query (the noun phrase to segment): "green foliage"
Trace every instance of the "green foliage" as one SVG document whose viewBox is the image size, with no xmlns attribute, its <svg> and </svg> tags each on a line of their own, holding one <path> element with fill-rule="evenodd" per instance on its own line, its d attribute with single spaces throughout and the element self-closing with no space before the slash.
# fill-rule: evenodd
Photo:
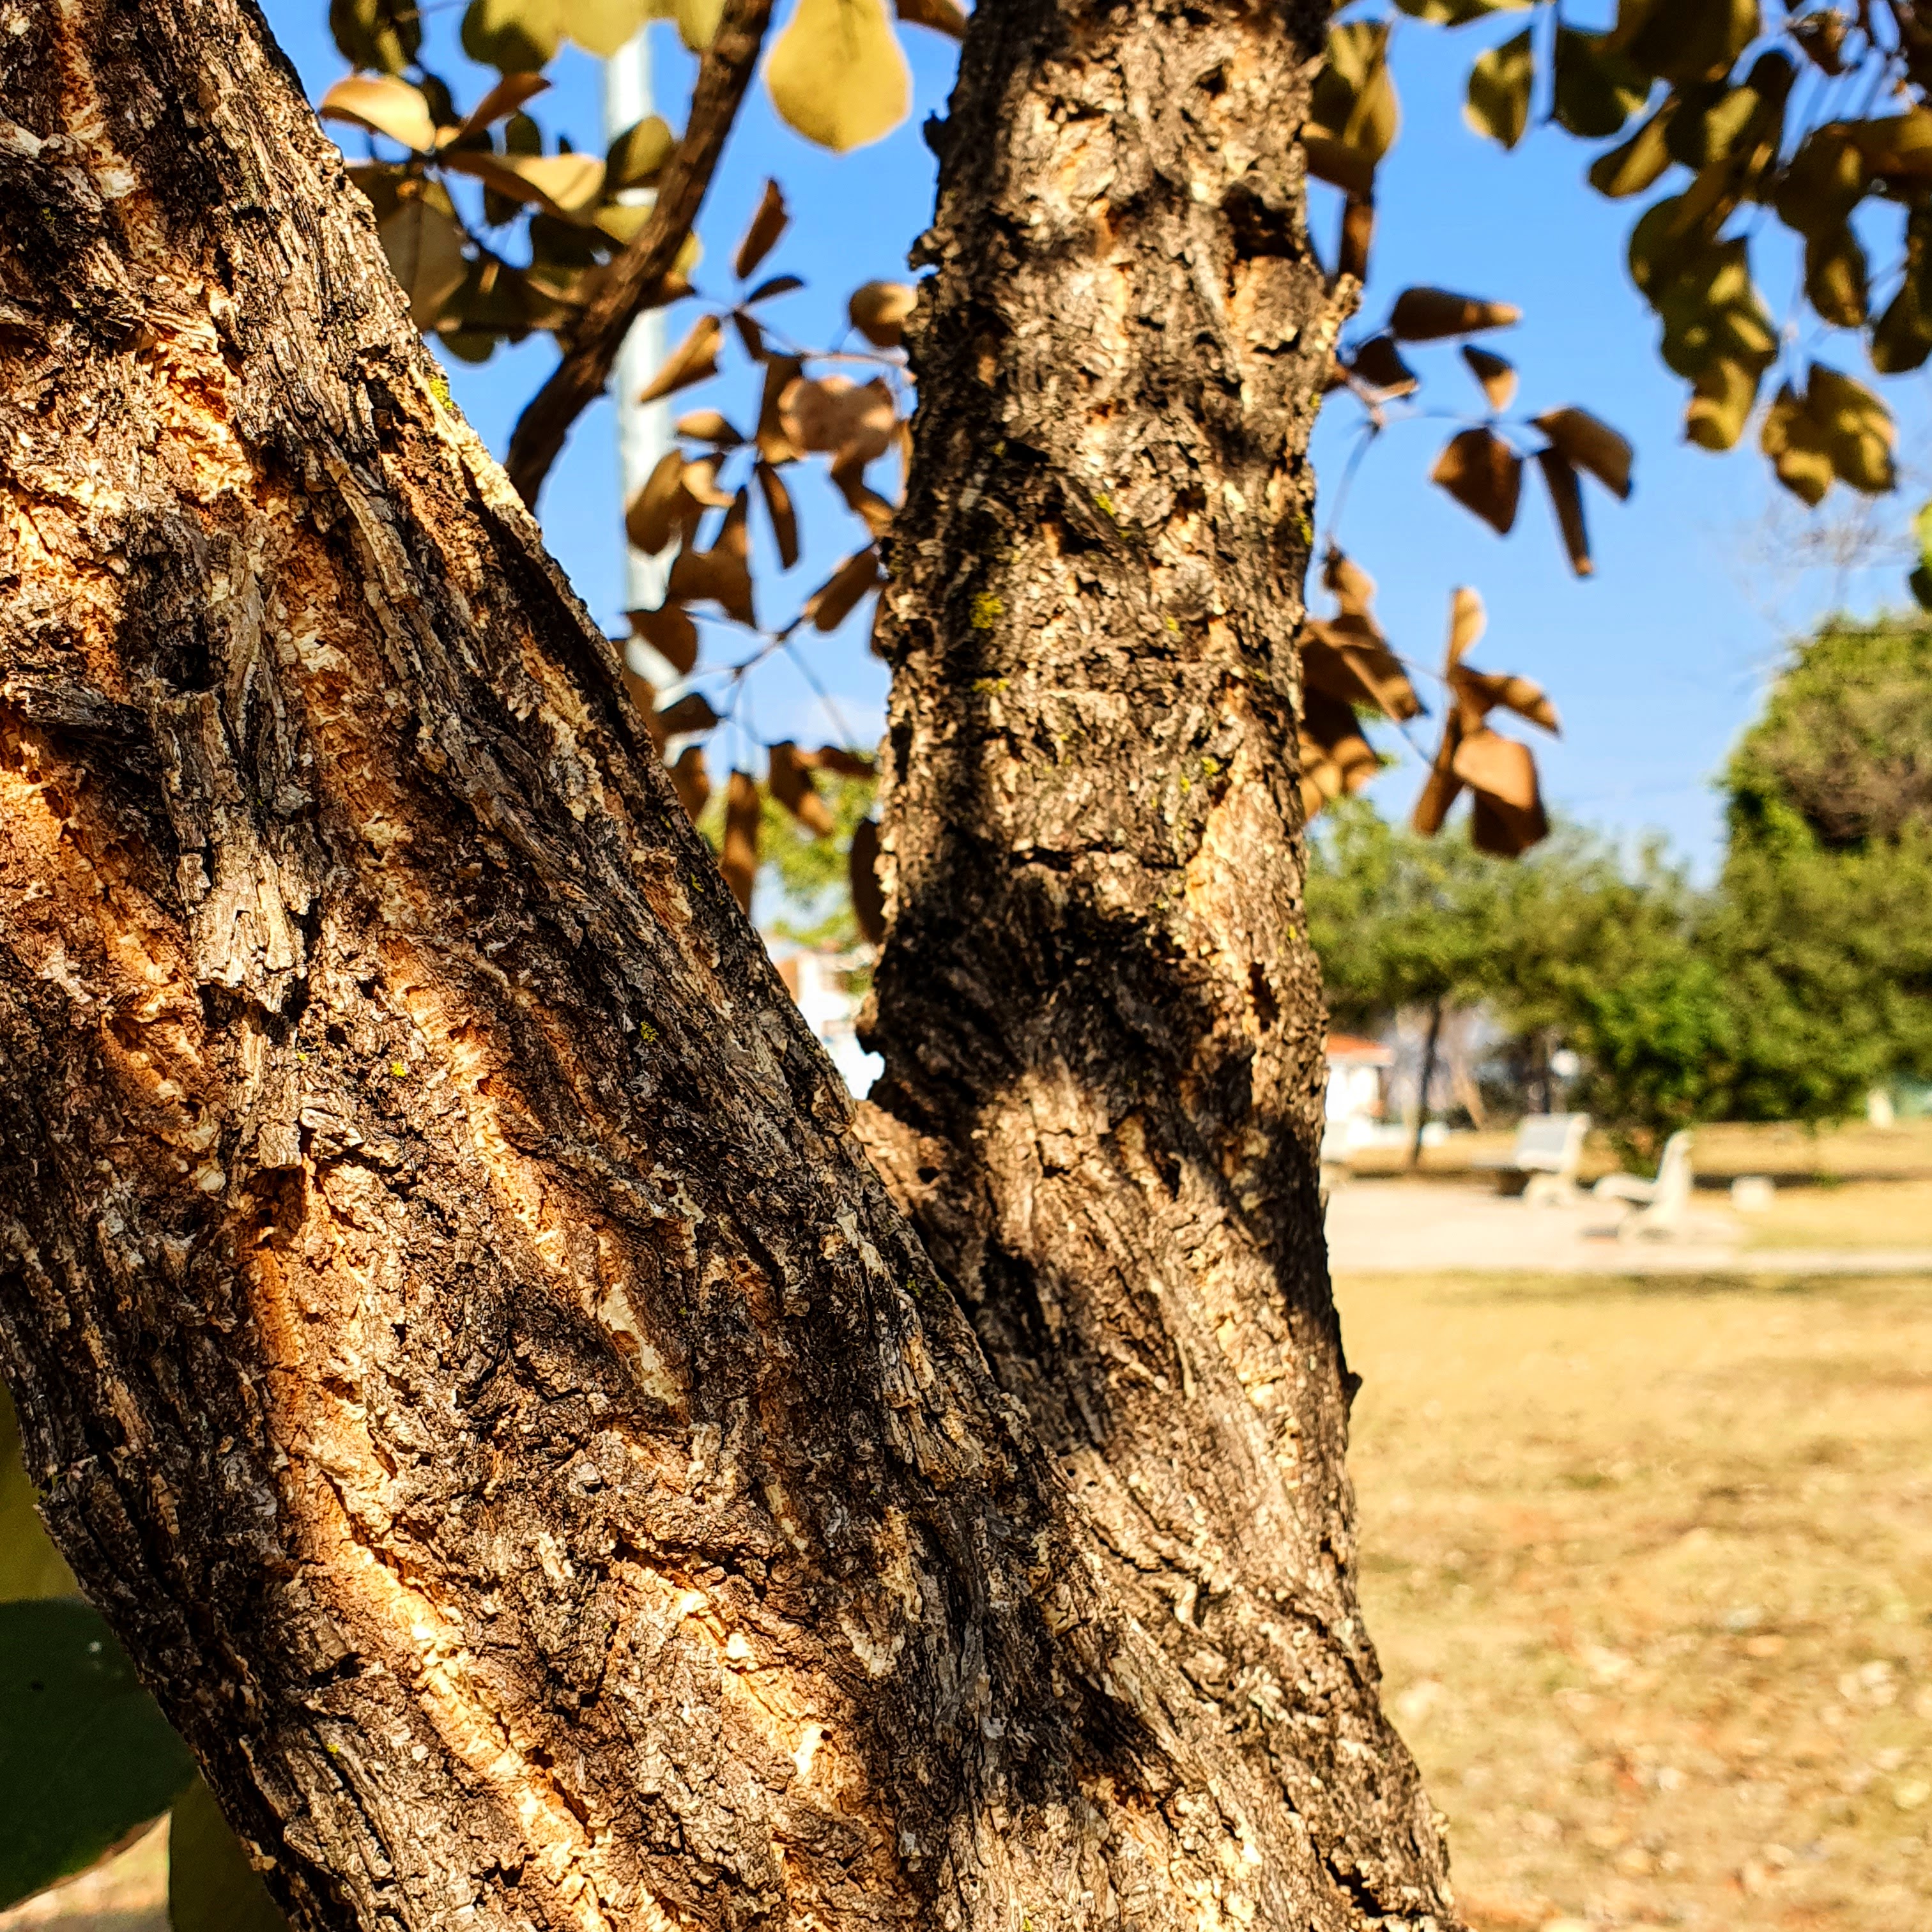
<svg viewBox="0 0 1932 1932">
<path fill-rule="evenodd" d="M 1628 862 L 1600 840 L 1568 828 L 1514 866 L 1484 856 L 1459 835 L 1433 844 L 1383 823 L 1359 802 L 1341 805 L 1312 844 L 1307 897 L 1310 928 L 1337 1018 L 1372 1026 L 1405 1005 L 1484 1004 L 1509 1034 L 1558 1034 L 1586 1063 L 1576 1099 L 1636 1152 L 1648 1153 L 1675 1127 L 1715 1118 L 1822 1120 L 1858 1111 L 1874 1084 L 1932 1077 L 1932 626 L 1890 623 L 1829 626 L 1800 649 L 1728 768 L 1730 845 L 1717 888 L 1700 894 L 1652 848 Z"/>
<path fill-rule="evenodd" d="M 169 1915 L 173 1932 L 286 1932 L 286 1922 L 204 1781 L 198 1775 L 176 1799 L 170 1831 Z"/>
<path fill-rule="evenodd" d="M 8 1822 L 0 1836 L 0 1908 L 86 1868 L 138 1826 L 160 1814 L 194 1772 L 193 1760 L 140 1682 L 99 1613 L 86 1604 L 64 1598 L 0 1604 L 0 1814 Z"/>
<path fill-rule="evenodd" d="M 8 1392 L 0 1388 L 0 1603 L 78 1594 L 72 1574 L 46 1533 L 34 1506 L 34 1490 L 24 1467 L 17 1418 Z"/>
</svg>

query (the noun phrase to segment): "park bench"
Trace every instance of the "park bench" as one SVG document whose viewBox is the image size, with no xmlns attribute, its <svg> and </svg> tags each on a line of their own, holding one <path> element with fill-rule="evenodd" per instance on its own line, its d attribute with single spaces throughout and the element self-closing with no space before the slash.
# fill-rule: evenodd
<svg viewBox="0 0 1932 1932">
<path fill-rule="evenodd" d="M 1502 1176 L 1506 1191 L 1514 1180 L 1526 1201 L 1533 1204 L 1562 1204 L 1574 1198 L 1585 1142 L 1590 1124 L 1589 1115 L 1580 1112 L 1526 1115 L 1519 1125 L 1514 1144 L 1509 1156 L 1480 1161 L 1476 1165 L 1495 1169 Z"/>
<path fill-rule="evenodd" d="M 1594 1197 L 1626 1203 L 1626 1210 L 1617 1228 L 1619 1238 L 1636 1234 L 1670 1234 L 1676 1232 L 1694 1182 L 1691 1158 L 1694 1136 L 1686 1130 L 1672 1134 L 1664 1146 L 1657 1175 L 1652 1180 L 1617 1172 L 1605 1176 L 1595 1184 Z"/>
</svg>

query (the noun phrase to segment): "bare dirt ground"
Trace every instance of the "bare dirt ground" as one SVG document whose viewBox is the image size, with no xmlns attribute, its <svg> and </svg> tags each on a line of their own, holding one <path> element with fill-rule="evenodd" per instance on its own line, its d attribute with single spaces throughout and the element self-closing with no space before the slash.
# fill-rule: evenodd
<svg viewBox="0 0 1932 1932">
<path fill-rule="evenodd" d="M 1620 1280 L 1378 1275 L 1337 1282 L 1351 1362 L 1366 1378 L 1355 1408 L 1354 1475 L 1360 1499 L 1366 1612 L 1384 1658 L 1385 1702 L 1418 1754 L 1450 1828 L 1460 1901 L 1478 1932 L 1651 1924 L 1855 1932 L 1932 1932 L 1932 1280 Z"/>
</svg>

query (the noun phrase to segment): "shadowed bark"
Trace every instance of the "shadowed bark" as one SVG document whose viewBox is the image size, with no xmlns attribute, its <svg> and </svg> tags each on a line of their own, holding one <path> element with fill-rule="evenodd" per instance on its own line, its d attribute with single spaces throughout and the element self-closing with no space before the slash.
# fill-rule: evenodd
<svg viewBox="0 0 1932 1932">
<path fill-rule="evenodd" d="M 895 1047 L 895 1102 L 943 1150 L 998 1144 L 909 1174 L 943 1276 L 858 1148 L 847 1102 L 657 767 L 608 646 L 558 576 L 514 492 L 458 416 L 383 264 L 370 218 L 242 0 L 52 0 L 15 6 L 2 37 L 0 510 L 0 1354 L 57 1538 L 301 1921 L 316 1926 L 1338 1927 L 1444 1915 L 1438 1846 L 1407 1760 L 1382 1723 L 1349 1588 L 1342 1379 L 1310 1181 L 1315 980 L 1294 932 L 1288 634 L 1301 553 L 1264 518 L 1201 545 L 1162 662 L 1103 638 L 1069 718 L 1126 746 L 1134 690 L 1166 680 L 1154 746 L 1198 764 L 1166 883 L 1199 909 L 1186 953 L 1143 866 L 1115 900 L 1094 887 L 1130 794 L 1027 793 L 1031 840 L 1015 865 L 999 767 L 977 764 L 986 694 L 939 679 L 962 653 L 1020 647 L 940 567 L 972 513 L 965 417 L 940 362 L 1000 260 L 950 260 L 922 352 L 931 382 L 904 558 L 934 559 L 901 580 L 894 748 L 900 960 L 956 970 L 944 865 L 974 853 L 986 970 L 914 1067 Z M 1166 536 L 1092 592 L 1058 559 L 1038 580 L 959 550 L 952 566 L 1050 629 L 1163 578 Z M 1026 15 L 988 9 L 969 46 L 962 118 L 990 126 L 1037 78 Z M 1293 476 L 1276 428 L 1312 408 L 1314 335 L 1280 358 L 1249 456 L 1213 473 L 1221 502 Z M 982 426 L 1010 469 L 1026 446 L 1041 530 L 1066 523 L 1063 434 Z M 1297 238 L 1283 123 L 1262 163 L 1281 209 L 1284 286 L 1312 290 Z M 1275 60 L 1305 44 L 1256 20 L 1213 27 Z M 1241 370 L 1227 368 L 1216 434 L 1245 448 Z M 948 232 L 993 245 L 949 173 Z M 1024 1200 L 1076 1216 L 1046 1244 Z"/>
</svg>

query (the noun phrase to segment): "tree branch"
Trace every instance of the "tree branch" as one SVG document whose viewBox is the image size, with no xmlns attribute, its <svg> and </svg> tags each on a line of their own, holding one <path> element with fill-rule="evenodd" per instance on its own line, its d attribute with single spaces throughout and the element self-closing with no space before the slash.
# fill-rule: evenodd
<svg viewBox="0 0 1932 1932">
<path fill-rule="evenodd" d="M 624 339 L 637 316 L 666 301 L 665 284 L 692 230 L 752 73 L 771 14 L 771 0 L 728 0 L 717 32 L 706 53 L 692 100 L 686 130 L 661 177 L 654 206 L 644 226 L 613 262 L 602 285 L 571 334 L 560 364 L 522 412 L 512 440 L 505 468 L 524 502 L 534 509 L 539 490 L 577 418 L 603 390 Z"/>
</svg>

